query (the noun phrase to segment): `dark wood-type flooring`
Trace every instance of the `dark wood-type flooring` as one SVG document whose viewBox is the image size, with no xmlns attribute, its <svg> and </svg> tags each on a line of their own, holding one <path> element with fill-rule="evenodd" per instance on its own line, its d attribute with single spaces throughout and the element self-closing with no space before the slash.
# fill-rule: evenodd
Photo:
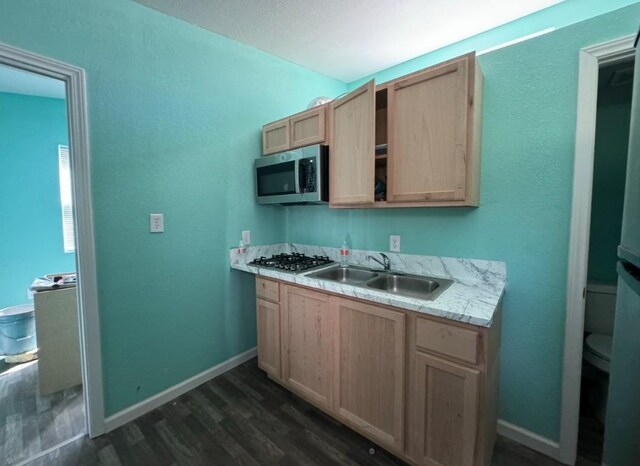
<svg viewBox="0 0 640 466">
<path fill-rule="evenodd" d="M 29 466 L 112 465 L 317 465 L 322 466 L 363 465 L 380 466 L 405 464 L 366 439 L 327 416 L 270 380 L 257 367 L 256 359 L 252 360 L 189 392 L 173 401 L 110 433 L 95 439 L 80 438 L 30 462 Z M 493 466 L 556 466 L 561 464 L 507 439 L 498 437 L 493 462 Z M 5 458 L 4 452 L 17 450 L 16 442 L 8 435 L 16 430 L 5 426 L 2 430 L 0 459 Z M 36 451 L 22 434 L 23 444 L 28 452 L 20 455 L 19 461 Z M 577 464 L 581 466 L 593 465 L 580 459 Z M 3 413 L 7 412 L 6 401 L 2 399 Z M 55 416 L 51 413 L 50 423 L 56 423 Z M 369 454 L 371 448 L 375 448 L 375 454 Z M 45 446 L 41 439 L 39 448 Z"/>
</svg>

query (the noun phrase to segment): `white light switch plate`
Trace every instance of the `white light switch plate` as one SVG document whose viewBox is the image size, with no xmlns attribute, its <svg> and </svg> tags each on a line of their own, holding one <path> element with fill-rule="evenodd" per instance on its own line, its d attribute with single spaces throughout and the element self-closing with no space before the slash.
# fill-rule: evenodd
<svg viewBox="0 0 640 466">
<path fill-rule="evenodd" d="M 389 248 L 391 252 L 400 252 L 401 248 L 401 236 L 399 235 L 390 235 L 390 244 Z"/>
<path fill-rule="evenodd" d="M 163 233 L 164 231 L 164 218 L 163 214 L 150 214 L 150 232 L 153 233 Z"/>
<path fill-rule="evenodd" d="M 245 247 L 250 245 L 251 243 L 251 237 L 249 229 L 248 230 L 242 231 L 242 240 L 245 246 Z"/>
</svg>

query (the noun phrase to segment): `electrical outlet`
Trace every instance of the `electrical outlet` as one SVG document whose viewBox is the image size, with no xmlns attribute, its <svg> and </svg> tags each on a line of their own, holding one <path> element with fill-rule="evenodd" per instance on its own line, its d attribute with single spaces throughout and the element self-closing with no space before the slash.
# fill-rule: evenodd
<svg viewBox="0 0 640 466">
<path fill-rule="evenodd" d="M 150 233 L 164 233 L 164 218 L 163 214 L 150 214 L 149 218 L 150 222 Z"/>
<path fill-rule="evenodd" d="M 244 230 L 246 231 L 242 231 L 242 240 L 245 246 L 246 247 L 250 245 L 251 243 L 251 235 L 249 230 Z"/>
<path fill-rule="evenodd" d="M 391 252 L 400 252 L 401 248 L 401 236 L 399 235 L 390 235 L 390 244 L 389 248 Z"/>
</svg>

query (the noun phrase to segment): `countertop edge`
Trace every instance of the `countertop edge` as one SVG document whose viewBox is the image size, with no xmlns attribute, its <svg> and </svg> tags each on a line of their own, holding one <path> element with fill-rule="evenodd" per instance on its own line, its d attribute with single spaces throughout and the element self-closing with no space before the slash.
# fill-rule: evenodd
<svg viewBox="0 0 640 466">
<path fill-rule="evenodd" d="M 323 280 L 311 278 L 303 274 L 293 274 L 241 264 L 230 264 L 230 269 L 253 274 L 257 276 L 275 279 L 345 296 L 364 300 L 450 320 L 487 328 L 491 327 L 498 306 L 505 292 L 506 282 L 500 283 L 497 288 L 493 289 L 490 295 L 482 295 L 479 283 L 470 284 L 456 280 L 451 289 L 447 290 L 434 301 L 423 300 L 398 296 L 382 291 L 364 289 L 359 287 Z M 476 304 L 487 309 L 485 311 L 486 316 L 470 315 L 451 309 L 447 309 L 445 297 L 450 291 L 455 291 L 459 294 L 466 293 L 469 297 L 462 299 L 458 299 L 457 306 L 465 310 L 477 300 Z"/>
</svg>

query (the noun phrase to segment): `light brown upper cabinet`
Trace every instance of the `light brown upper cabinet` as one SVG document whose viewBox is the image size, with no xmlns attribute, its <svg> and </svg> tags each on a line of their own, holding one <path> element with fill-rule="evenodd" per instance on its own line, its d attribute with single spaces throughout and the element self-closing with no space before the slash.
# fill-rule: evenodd
<svg viewBox="0 0 640 466">
<path fill-rule="evenodd" d="M 388 83 L 388 115 L 387 200 L 388 204 L 418 202 L 424 205 L 443 205 L 477 206 L 479 198 L 480 137 L 482 75 L 475 58 L 474 52 Z"/>
<path fill-rule="evenodd" d="M 281 120 L 276 121 L 263 126 L 263 155 L 268 155 L 310 145 L 322 143 L 326 142 L 326 106 L 322 105 L 296 114 Z"/>
<path fill-rule="evenodd" d="M 325 133 L 326 111 L 325 105 L 317 107 L 290 117 L 291 148 L 301 147 L 321 143 L 325 141 Z"/>
<path fill-rule="evenodd" d="M 330 142 L 330 199 L 332 207 L 420 207 L 443 206 L 478 206 L 479 196 L 482 76 L 474 52 L 380 85 L 367 96 L 365 106 L 363 94 L 364 86 L 330 105 L 330 123 L 333 136 Z M 380 192 L 374 194 L 374 183 L 382 186 L 386 182 L 386 196 Z M 350 105 L 341 117 L 337 113 L 342 105 Z M 373 83 L 367 83 L 368 88 L 373 90 Z"/>
<path fill-rule="evenodd" d="M 263 155 L 266 155 L 284 151 L 290 149 L 290 123 L 288 118 L 286 118 L 263 126 Z"/>
<path fill-rule="evenodd" d="M 371 204 L 374 199 L 374 180 L 375 162 L 374 158 L 375 134 L 375 93 L 374 82 L 371 81 L 341 98 L 333 101 L 329 105 L 330 138 L 329 167 L 330 202 L 332 206 L 348 206 L 366 204 Z"/>
<path fill-rule="evenodd" d="M 365 208 L 479 206 L 483 74 L 473 52 L 376 86 L 373 80 L 330 103 L 263 126 L 263 151 L 265 155 L 318 143 L 329 143 L 329 202 L 333 208 Z"/>
</svg>

